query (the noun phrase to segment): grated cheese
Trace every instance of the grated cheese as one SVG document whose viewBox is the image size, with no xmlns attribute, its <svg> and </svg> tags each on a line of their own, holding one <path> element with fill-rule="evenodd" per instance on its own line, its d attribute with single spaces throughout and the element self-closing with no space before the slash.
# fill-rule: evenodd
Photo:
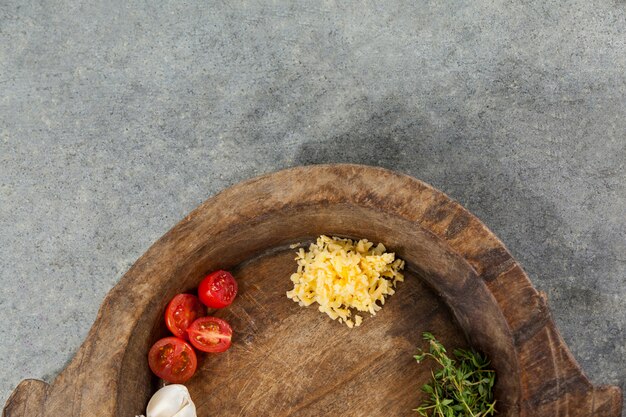
<svg viewBox="0 0 626 417">
<path fill-rule="evenodd" d="M 356 313 L 352 319 L 352 309 L 374 315 L 381 309 L 385 301 L 385 296 L 394 295 L 396 283 L 405 280 L 401 271 L 404 267 L 404 260 L 395 259 L 395 253 L 387 253 L 384 245 L 380 243 L 374 247 L 373 243 L 365 239 L 357 241 L 321 235 L 306 251 L 300 248 L 295 259 L 298 265 L 297 272 L 290 276 L 295 288 L 287 292 L 287 297 L 297 302 L 302 306 L 309 306 L 314 303 L 319 303 L 319 311 L 325 313 L 334 320 L 338 319 L 349 327 L 360 326 L 363 318 Z"/>
</svg>

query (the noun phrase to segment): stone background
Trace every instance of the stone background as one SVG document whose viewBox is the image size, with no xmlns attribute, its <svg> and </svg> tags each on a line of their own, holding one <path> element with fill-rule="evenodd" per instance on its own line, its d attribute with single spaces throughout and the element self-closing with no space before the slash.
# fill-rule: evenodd
<svg viewBox="0 0 626 417">
<path fill-rule="evenodd" d="M 151 244 L 194 207 L 223 188 L 253 176 L 296 165 L 332 162 L 351 162 L 383 166 L 415 176 L 446 192 L 476 214 L 501 238 L 526 269 L 536 287 L 547 292 L 556 322 L 570 348 L 594 383 L 626 384 L 626 2 L 622 0 L 327 1 L 191 1 L 109 2 L 1 0 L 0 5 L 0 312 L 0 395 L 2 403 L 19 380 L 30 376 L 51 381 L 71 358 L 86 335 L 104 295 Z"/>
</svg>

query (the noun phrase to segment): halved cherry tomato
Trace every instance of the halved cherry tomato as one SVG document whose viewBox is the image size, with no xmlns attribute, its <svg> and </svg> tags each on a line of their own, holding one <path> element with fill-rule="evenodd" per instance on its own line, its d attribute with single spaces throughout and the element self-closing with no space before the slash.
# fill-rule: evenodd
<svg viewBox="0 0 626 417">
<path fill-rule="evenodd" d="M 188 340 L 187 328 L 198 318 L 206 315 L 207 312 L 205 307 L 196 296 L 189 294 L 177 294 L 170 302 L 165 313 L 165 321 L 168 328 L 175 336 Z"/>
<path fill-rule="evenodd" d="M 149 365 L 154 374 L 160 378 L 171 383 L 183 383 L 190 379 L 196 371 L 197 365 L 197 357 L 192 347 L 182 339 L 174 337 L 166 337 L 156 342 L 150 350 L 148 355 Z"/>
<path fill-rule="evenodd" d="M 236 280 L 229 272 L 222 270 L 218 270 L 207 275 L 200 284 L 198 290 L 198 294 L 201 301 L 207 306 L 211 308 L 222 308 L 231 304 L 237 293 L 238 288 Z"/>
<path fill-rule="evenodd" d="M 191 326 L 187 330 L 189 334 L 189 339 L 192 345 L 199 350 L 212 353 L 224 352 L 231 346 L 231 342 L 233 331 L 229 324 L 224 320 L 214 317 L 209 316 L 207 317 L 202 317 L 193 322 Z"/>
</svg>

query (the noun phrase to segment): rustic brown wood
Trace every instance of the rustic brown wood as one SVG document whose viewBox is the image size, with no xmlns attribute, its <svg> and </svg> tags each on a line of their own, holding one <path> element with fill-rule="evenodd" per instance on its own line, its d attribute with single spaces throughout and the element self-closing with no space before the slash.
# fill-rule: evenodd
<svg viewBox="0 0 626 417">
<path fill-rule="evenodd" d="M 405 415 L 419 404 L 420 396 L 419 387 L 430 378 L 430 367 L 418 365 L 412 357 L 417 346 L 425 346 L 420 336 L 422 332 L 435 329 L 438 336 L 450 347 L 466 346 L 466 342 L 444 302 L 413 274 L 409 273 L 406 281 L 375 317 L 367 317 L 357 332 L 322 315 L 313 307 L 304 309 L 284 296 L 290 285 L 289 277 L 293 270 L 294 251 L 288 249 L 257 258 L 233 271 L 242 283 L 241 295 L 229 309 L 219 311 L 216 315 L 225 319 L 237 330 L 233 348 L 222 355 L 206 355 L 201 361 L 199 372 L 186 384 L 196 402 L 199 417 L 220 416 L 314 416 L 327 415 L 360 416 Z"/>
<path fill-rule="evenodd" d="M 205 202 L 151 247 L 127 273 L 105 299 L 89 335 L 70 364 L 50 385 L 29 379 L 18 386 L 6 404 L 4 417 L 75 416 L 132 416 L 141 413 L 158 383 L 147 368 L 146 353 L 152 343 L 165 333 L 161 318 L 167 301 L 178 292 L 193 290 L 205 272 L 219 268 L 234 269 L 241 284 L 241 294 L 231 308 L 218 312 L 232 323 L 236 333 L 234 347 L 224 354 L 202 358 L 199 372 L 188 384 L 201 417 L 258 415 L 281 416 L 344 415 L 348 416 L 409 415 L 419 399 L 418 387 L 427 377 L 428 367 L 416 365 L 411 358 L 423 330 L 431 330 L 451 346 L 468 343 L 488 353 L 499 376 L 496 391 L 501 415 L 531 417 L 619 417 L 623 400 L 618 387 L 593 387 L 573 359 L 551 320 L 545 297 L 537 292 L 505 247 L 482 223 L 447 196 L 418 180 L 383 169 L 353 165 L 333 165 L 296 168 L 257 178 L 230 188 Z M 303 309 L 284 297 L 293 263 L 287 244 L 313 238 L 321 233 L 380 240 L 406 260 L 411 272 L 377 317 L 367 317 L 361 328 L 350 330 L 318 313 L 313 307 Z"/>
</svg>

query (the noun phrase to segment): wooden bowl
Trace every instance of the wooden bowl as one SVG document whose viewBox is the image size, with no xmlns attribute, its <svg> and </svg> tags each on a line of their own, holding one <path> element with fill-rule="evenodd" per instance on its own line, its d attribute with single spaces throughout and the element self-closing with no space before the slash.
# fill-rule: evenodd
<svg viewBox="0 0 626 417">
<path fill-rule="evenodd" d="M 556 417 L 620 416 L 622 397 L 617 386 L 592 387 L 568 350 L 551 319 L 544 294 L 538 292 L 504 246 L 477 218 L 439 191 L 411 177 L 378 168 L 354 165 L 325 165 L 291 169 L 249 180 L 226 190 L 202 204 L 151 247 L 107 295 L 89 335 L 69 365 L 50 385 L 38 380 L 24 380 L 11 395 L 4 409 L 5 417 L 72 416 L 132 416 L 142 413 L 158 382 L 148 368 L 146 356 L 151 344 L 165 333 L 162 316 L 167 302 L 177 293 L 194 290 L 206 272 L 220 268 L 232 270 L 240 283 L 240 292 L 233 306 L 216 313 L 230 322 L 235 331 L 234 346 L 225 354 L 201 356 L 198 373 L 187 383 L 200 416 L 407 416 L 423 397 L 419 387 L 430 378 L 430 363 L 417 364 L 412 357 L 418 347 L 425 347 L 420 333 L 429 330 L 450 347 L 470 345 L 488 354 L 497 373 L 496 397 L 500 416 Z M 383 243 L 407 262 L 407 278 L 376 316 L 366 317 L 361 328 L 350 329 L 318 312 L 315 307 L 303 308 L 285 297 L 295 265 L 291 243 L 309 241 L 321 234 L 363 238 Z"/>
</svg>

